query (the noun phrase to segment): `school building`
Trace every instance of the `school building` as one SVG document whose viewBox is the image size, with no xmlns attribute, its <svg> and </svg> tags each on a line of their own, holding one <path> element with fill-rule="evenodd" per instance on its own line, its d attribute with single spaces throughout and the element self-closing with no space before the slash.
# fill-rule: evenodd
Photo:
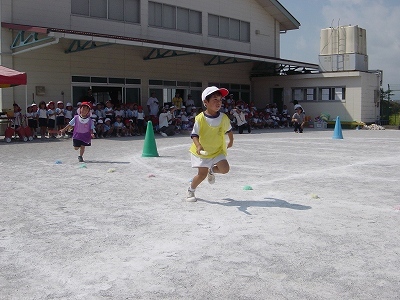
<svg viewBox="0 0 400 300">
<path fill-rule="evenodd" d="M 299 29 L 300 23 L 277 0 L 204 0 L 200 1 L 168 0 L 149 1 L 145 0 L 0 0 L 1 37 L 0 42 L 0 62 L 3 66 L 27 73 L 28 81 L 26 87 L 0 88 L 0 109 L 11 108 L 14 101 L 24 108 L 26 104 L 59 100 L 76 104 L 91 88 L 97 101 L 118 100 L 124 103 L 138 102 L 145 107 L 150 93 L 154 91 L 159 100 L 169 103 L 177 91 L 185 98 L 191 93 L 197 106 L 201 105 L 200 92 L 210 84 L 228 88 L 236 100 L 241 99 L 262 108 L 269 103 L 277 103 L 280 109 L 285 103 L 291 110 L 291 101 L 298 100 L 306 110 L 307 115 L 315 117 L 323 113 L 349 121 L 374 122 L 379 114 L 379 90 L 381 83 L 381 71 L 368 71 L 368 57 L 361 28 L 330 28 L 331 32 L 321 31 L 321 44 L 319 64 L 288 60 L 280 57 L 280 38 L 286 31 Z"/>
</svg>

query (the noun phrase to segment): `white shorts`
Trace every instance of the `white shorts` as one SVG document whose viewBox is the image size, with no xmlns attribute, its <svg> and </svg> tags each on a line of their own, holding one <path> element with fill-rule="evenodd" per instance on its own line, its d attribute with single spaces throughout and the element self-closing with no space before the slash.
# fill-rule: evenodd
<svg viewBox="0 0 400 300">
<path fill-rule="evenodd" d="M 226 156 L 223 154 L 221 154 L 213 158 L 201 158 L 197 156 L 196 156 L 191 153 L 191 162 L 192 168 L 196 168 L 203 167 L 210 168 L 220 161 L 225 160 L 226 160 Z"/>
</svg>

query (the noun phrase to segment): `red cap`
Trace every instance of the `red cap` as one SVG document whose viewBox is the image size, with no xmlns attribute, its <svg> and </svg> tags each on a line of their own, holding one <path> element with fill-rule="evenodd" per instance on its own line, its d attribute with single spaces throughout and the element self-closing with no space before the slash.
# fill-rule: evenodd
<svg viewBox="0 0 400 300">
<path fill-rule="evenodd" d="M 91 110 L 92 106 L 90 102 L 82 102 L 80 105 L 80 107 L 84 106 L 88 106 Z"/>
</svg>

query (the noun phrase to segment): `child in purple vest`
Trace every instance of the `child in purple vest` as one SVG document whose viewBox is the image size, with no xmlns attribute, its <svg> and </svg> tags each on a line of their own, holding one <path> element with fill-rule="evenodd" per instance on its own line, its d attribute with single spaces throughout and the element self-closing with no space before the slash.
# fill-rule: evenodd
<svg viewBox="0 0 400 300">
<path fill-rule="evenodd" d="M 62 134 L 63 133 L 73 127 L 74 128 L 73 133 L 73 146 L 75 150 L 80 150 L 78 158 L 79 162 L 84 162 L 83 157 L 84 152 L 86 146 L 91 146 L 91 140 L 94 136 L 93 130 L 95 126 L 93 121 L 90 117 L 91 105 L 89 102 L 82 102 L 79 110 L 79 114 L 74 116 L 66 127 L 60 130 Z"/>
</svg>

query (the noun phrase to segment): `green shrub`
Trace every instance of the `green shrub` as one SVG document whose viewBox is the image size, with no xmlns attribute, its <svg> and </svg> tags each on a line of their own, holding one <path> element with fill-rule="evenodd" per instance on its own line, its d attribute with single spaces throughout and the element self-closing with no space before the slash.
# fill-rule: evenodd
<svg viewBox="0 0 400 300">
<path fill-rule="evenodd" d="M 396 125 L 396 126 L 400 125 L 400 115 L 398 114 L 392 114 L 394 115 L 390 115 L 389 118 L 389 125 Z"/>
</svg>

